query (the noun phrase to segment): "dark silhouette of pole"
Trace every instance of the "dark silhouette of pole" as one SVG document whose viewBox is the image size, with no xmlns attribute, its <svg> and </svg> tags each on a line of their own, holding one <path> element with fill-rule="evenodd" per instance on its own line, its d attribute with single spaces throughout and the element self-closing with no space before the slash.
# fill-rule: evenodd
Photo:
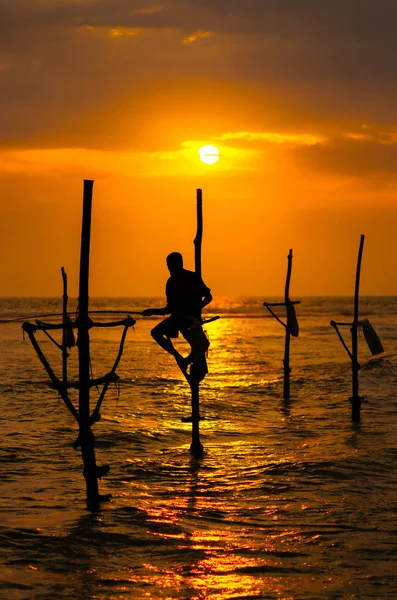
<svg viewBox="0 0 397 600">
<path fill-rule="evenodd" d="M 360 280 L 362 256 L 365 236 L 361 235 L 357 262 L 355 288 L 354 301 L 354 316 L 351 329 L 352 343 L 352 396 L 351 400 L 352 406 L 352 420 L 356 422 L 360 421 L 361 398 L 359 395 L 359 390 L 358 373 L 360 369 L 360 366 L 358 362 L 358 349 L 359 305 L 359 296 Z"/>
<path fill-rule="evenodd" d="M 277 302 L 273 303 L 265 302 L 263 304 L 274 318 L 285 328 L 285 345 L 283 363 L 284 370 L 283 385 L 283 400 L 290 400 L 290 343 L 291 335 L 294 337 L 298 337 L 299 333 L 299 327 L 296 316 L 294 305 L 300 304 L 300 301 L 291 301 L 289 294 L 292 270 L 293 251 L 290 248 L 288 256 L 288 263 L 284 296 L 284 302 Z M 274 312 L 273 307 L 286 307 L 286 323 Z"/>
<path fill-rule="evenodd" d="M 62 379 L 63 385 L 66 391 L 68 382 L 67 377 L 67 361 L 68 357 L 67 338 L 68 330 L 64 327 L 62 331 Z M 61 269 L 63 284 L 63 293 L 62 297 L 63 303 L 62 322 L 65 327 L 67 323 L 68 317 L 67 309 L 68 305 L 67 282 L 67 275 L 63 266 Z"/>
<path fill-rule="evenodd" d="M 94 436 L 91 430 L 90 421 L 90 343 L 89 336 L 90 320 L 88 312 L 89 296 L 89 269 L 91 222 L 92 205 L 93 181 L 84 179 L 83 208 L 80 265 L 79 288 L 78 332 L 79 372 L 79 440 L 81 447 L 84 470 L 84 476 L 86 481 L 87 499 L 88 504 L 92 506 L 98 504 L 99 499 L 97 470 L 94 447 Z"/>
<path fill-rule="evenodd" d="M 359 319 L 359 298 L 361 267 L 365 236 L 361 234 L 357 262 L 355 284 L 353 318 L 352 322 L 336 322 L 332 320 L 330 324 L 335 330 L 339 338 L 351 361 L 352 369 L 352 395 L 349 399 L 352 407 L 351 417 L 353 422 L 359 422 L 361 406 L 363 398 L 359 394 L 359 379 L 358 375 L 361 367 L 358 361 L 358 328 L 362 328 L 363 334 L 372 355 L 377 355 L 384 351 L 382 343 L 373 327 L 367 319 Z M 352 341 L 350 350 L 339 329 L 341 327 L 349 327 Z"/>
<path fill-rule="evenodd" d="M 290 399 L 290 335 L 291 337 L 290 330 L 289 302 L 290 304 L 289 292 L 292 268 L 292 259 L 293 257 L 292 250 L 290 248 L 288 258 L 288 264 L 285 288 L 285 304 L 287 312 L 286 328 L 285 339 L 285 349 L 283 362 L 284 368 L 284 378 L 283 395 L 283 399 L 287 400 Z"/>
<path fill-rule="evenodd" d="M 201 443 L 200 438 L 199 424 L 200 420 L 199 397 L 199 383 L 191 375 L 188 380 L 190 385 L 191 393 L 192 421 L 192 440 L 190 448 L 190 452 L 192 455 L 199 456 L 203 454 L 204 449 Z M 196 197 L 197 217 L 197 226 L 196 235 L 194 239 L 195 257 L 195 272 L 200 278 L 202 277 L 201 260 L 201 256 L 203 229 L 202 191 L 201 189 L 197 189 Z"/>
<path fill-rule="evenodd" d="M 84 179 L 83 208 L 79 284 L 79 307 L 77 317 L 71 321 L 68 311 L 67 276 L 62 266 L 63 295 L 62 313 L 39 315 L 29 318 L 36 318 L 35 324 L 28 321 L 23 323 L 22 328 L 27 334 L 39 358 L 51 381 L 50 388 L 56 390 L 79 425 L 79 434 L 73 445 L 73 449 L 81 448 L 86 486 L 87 503 L 90 509 L 95 510 L 99 507 L 99 502 L 109 501 L 111 494 L 100 495 L 98 491 L 98 480 L 108 473 L 110 469 L 109 465 L 97 466 L 94 448 L 94 436 L 90 427 L 100 420 L 99 410 L 109 385 L 119 380 L 116 370 L 121 359 L 128 329 L 136 323 L 130 315 L 120 321 L 102 322 L 92 321 L 89 316 L 89 265 L 92 203 L 93 181 Z M 105 375 L 96 379 L 90 378 L 90 347 L 89 330 L 93 327 L 109 328 L 124 325 L 124 330 L 121 338 L 119 350 L 112 369 Z M 56 375 L 34 336 L 39 331 L 43 332 L 62 352 L 62 382 Z M 76 346 L 73 329 L 77 329 L 78 337 L 79 381 L 68 381 L 67 365 L 68 349 Z M 104 384 L 103 388 L 94 410 L 90 416 L 90 387 Z M 69 389 L 79 389 L 79 406 L 77 411 L 69 395 Z M 63 316 L 61 324 L 47 323 L 37 317 Z M 49 332 L 62 330 L 62 341 L 61 345 Z M 92 311 L 98 313 L 104 311 Z"/>
</svg>

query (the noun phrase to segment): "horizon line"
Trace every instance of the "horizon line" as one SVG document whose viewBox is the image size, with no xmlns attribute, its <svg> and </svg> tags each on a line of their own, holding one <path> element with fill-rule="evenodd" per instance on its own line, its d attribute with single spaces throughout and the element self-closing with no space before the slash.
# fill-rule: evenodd
<svg viewBox="0 0 397 600">
<path fill-rule="evenodd" d="M 100 296 L 89 296 L 90 299 L 114 299 L 137 298 L 158 298 L 162 297 L 165 298 L 165 294 L 157 295 L 149 295 L 135 295 L 137 296 L 126 295 L 110 296 L 112 295 Z M 62 300 L 62 296 L 30 296 L 21 295 L 1 296 L 0 294 L 0 300 L 11 299 L 52 299 L 58 299 Z M 303 295 L 298 294 L 300 298 L 349 298 L 354 296 L 354 294 L 325 294 Z M 249 297 L 254 298 L 262 298 L 267 294 L 249 294 L 231 295 L 221 294 L 213 296 L 213 299 L 220 298 L 245 298 Z M 395 294 L 363 294 L 359 298 L 385 297 L 386 298 L 397 298 L 397 293 Z M 268 294 L 267 297 L 278 298 L 283 298 L 284 294 Z M 78 299 L 78 296 L 73 297 L 69 296 L 69 300 Z"/>
</svg>

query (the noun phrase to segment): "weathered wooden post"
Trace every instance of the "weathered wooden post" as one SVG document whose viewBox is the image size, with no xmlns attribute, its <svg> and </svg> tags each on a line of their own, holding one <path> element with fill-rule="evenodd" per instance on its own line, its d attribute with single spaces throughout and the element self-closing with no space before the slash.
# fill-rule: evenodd
<svg viewBox="0 0 397 600">
<path fill-rule="evenodd" d="M 291 248 L 288 255 L 288 263 L 284 297 L 284 302 L 278 303 L 272 303 L 264 302 L 263 304 L 278 322 L 285 327 L 285 346 L 283 364 L 284 369 L 283 392 L 283 399 L 287 400 L 290 399 L 290 341 L 291 335 L 294 337 L 298 337 L 299 333 L 299 328 L 294 307 L 295 304 L 300 304 L 300 301 L 291 301 L 289 294 L 290 285 L 292 270 L 292 265 L 293 253 Z M 283 322 L 275 313 L 272 308 L 278 306 L 286 306 L 286 323 Z"/>
<path fill-rule="evenodd" d="M 382 344 L 376 332 L 367 319 L 363 319 L 359 320 L 359 295 L 361 266 L 365 235 L 361 234 L 356 271 L 354 299 L 353 320 L 351 323 L 331 321 L 330 324 L 335 330 L 352 363 L 352 395 L 349 399 L 351 403 L 352 409 L 351 417 L 353 422 L 360 422 L 361 403 L 363 398 L 359 394 L 359 382 L 358 373 L 360 369 L 360 365 L 358 361 L 358 330 L 361 326 L 366 341 L 372 354 L 375 355 L 384 352 Z M 352 343 L 352 349 L 350 350 L 338 328 L 340 327 L 350 327 Z"/>
<path fill-rule="evenodd" d="M 192 420 L 192 440 L 190 448 L 190 453 L 195 456 L 201 456 L 204 451 L 203 445 L 201 443 L 199 426 L 200 420 L 199 397 L 199 383 L 191 375 L 188 379 L 191 392 Z M 195 250 L 194 254 L 195 260 L 195 272 L 200 278 L 202 277 L 201 256 L 202 245 L 203 227 L 202 190 L 197 188 L 196 196 L 197 226 L 196 235 L 194 239 L 194 246 Z"/>
<path fill-rule="evenodd" d="M 353 321 L 351 329 L 352 343 L 352 396 L 351 400 L 352 406 L 352 420 L 356 422 L 360 422 L 360 412 L 362 399 L 359 395 L 359 389 L 358 372 L 360 368 L 358 361 L 358 338 L 359 316 L 359 294 L 360 280 L 362 256 L 365 236 L 361 235 L 357 262 L 355 286 L 354 303 L 354 312 Z"/>
<path fill-rule="evenodd" d="M 287 317 L 285 337 L 285 350 L 283 363 L 284 367 L 284 375 L 283 398 L 288 400 L 290 397 L 290 327 L 290 311 L 288 310 L 288 306 L 290 302 L 289 293 L 290 284 L 292 267 L 292 249 L 290 249 L 288 257 L 288 264 L 286 281 L 285 290 L 285 304 L 287 312 Z"/>
<path fill-rule="evenodd" d="M 79 286 L 79 305 L 77 318 L 72 321 L 67 310 L 67 278 L 64 268 L 61 269 L 63 282 L 63 307 L 61 324 L 46 323 L 38 319 L 34 324 L 28 321 L 22 325 L 51 381 L 50 387 L 57 391 L 79 426 L 79 434 L 73 446 L 75 450 L 81 446 L 88 507 L 95 510 L 101 501 L 110 500 L 110 494 L 100 495 L 98 489 L 98 479 L 107 474 L 109 470 L 109 465 L 97 467 L 94 448 L 94 436 L 90 427 L 100 419 L 100 409 L 109 385 L 119 380 L 116 370 L 121 359 L 128 329 L 136 323 L 130 315 L 120 321 L 112 321 L 107 323 L 92 321 L 89 316 L 89 266 L 91 223 L 93 180 L 84 180 L 84 187 Z M 90 379 L 90 347 L 89 330 L 93 327 L 107 327 L 124 326 L 118 353 L 113 366 L 107 374 L 96 379 Z M 42 331 L 62 352 L 62 379 L 58 378 L 35 338 L 36 331 Z M 75 345 L 73 329 L 78 329 L 79 378 L 78 382 L 69 382 L 67 370 L 67 349 Z M 102 385 L 103 387 L 94 410 L 90 413 L 90 387 Z M 69 389 L 78 389 L 78 411 L 75 407 L 69 395 Z M 58 343 L 49 332 L 62 330 L 62 344 Z M 57 313 L 37 316 L 61 316 Z M 92 311 L 97 312 L 125 312 L 123 311 Z"/>
<path fill-rule="evenodd" d="M 68 331 L 66 327 L 68 319 L 67 309 L 68 305 L 67 282 L 67 275 L 64 268 L 62 266 L 61 271 L 63 283 L 62 308 L 62 321 L 63 325 L 62 334 L 62 382 L 65 389 L 67 389 L 67 375 L 68 345 L 67 336 L 68 338 Z"/>
<path fill-rule="evenodd" d="M 98 478 L 94 447 L 94 436 L 91 430 L 90 415 L 90 342 L 89 338 L 90 320 L 88 312 L 89 302 L 89 269 L 91 222 L 92 205 L 93 181 L 84 179 L 83 208 L 80 263 L 79 288 L 79 307 L 77 323 L 79 363 L 79 440 L 81 447 L 84 469 L 84 476 L 86 480 L 87 501 L 89 505 L 97 505 L 100 499 L 98 489 Z"/>
</svg>

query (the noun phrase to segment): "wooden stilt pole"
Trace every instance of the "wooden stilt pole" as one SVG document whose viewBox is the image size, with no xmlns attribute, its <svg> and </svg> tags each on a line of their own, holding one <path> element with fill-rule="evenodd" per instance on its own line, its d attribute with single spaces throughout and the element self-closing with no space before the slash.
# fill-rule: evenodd
<svg viewBox="0 0 397 600">
<path fill-rule="evenodd" d="M 99 499 L 97 470 L 94 447 L 94 436 L 91 430 L 90 421 L 90 344 L 89 335 L 90 321 L 88 312 L 89 296 L 89 267 L 90 245 L 92 203 L 93 181 L 84 179 L 83 212 L 80 263 L 79 292 L 78 331 L 79 373 L 79 413 L 80 417 L 79 428 L 79 439 L 81 447 L 84 469 L 84 476 L 86 480 L 87 502 L 90 507 L 98 506 Z"/>
<path fill-rule="evenodd" d="M 46 323 L 38 319 L 34 324 L 28 321 L 22 325 L 51 381 L 50 387 L 57 391 L 79 425 L 79 434 L 74 444 L 74 449 L 81 448 L 84 469 L 83 473 L 86 481 L 86 495 L 89 508 L 95 510 L 101 501 L 108 501 L 112 495 L 100 495 L 98 489 L 98 480 L 109 472 L 109 465 L 97 466 L 95 457 L 93 433 L 90 426 L 100 419 L 99 409 L 109 385 L 119 379 L 116 370 L 121 358 L 128 329 L 136 323 L 130 315 L 121 321 L 112 321 L 108 323 L 92 322 L 89 316 L 89 265 L 93 180 L 84 180 L 83 211 L 80 262 L 79 295 L 79 307 L 77 319 L 71 321 L 68 312 L 67 278 L 64 268 L 61 269 L 63 282 L 63 313 L 40 315 L 36 317 L 51 316 L 62 316 L 62 324 Z M 90 346 L 89 331 L 91 327 L 113 327 L 122 325 L 124 327 L 119 349 L 113 368 L 105 376 L 95 379 L 90 379 Z M 55 374 L 35 338 L 36 331 L 42 331 L 62 352 L 62 382 Z M 72 329 L 77 329 L 78 336 L 79 380 L 75 382 L 68 382 L 67 363 L 68 349 L 76 344 Z M 90 386 L 104 384 L 103 390 L 92 414 L 90 416 Z M 71 388 L 79 389 L 79 410 L 76 409 L 67 392 Z M 62 329 L 62 346 L 48 332 Z"/>
<path fill-rule="evenodd" d="M 290 399 L 290 336 L 291 338 L 289 323 L 289 317 L 288 304 L 290 303 L 289 292 L 292 268 L 292 260 L 293 256 L 292 251 L 290 248 L 288 258 L 288 265 L 285 289 L 285 303 L 287 310 L 286 332 L 285 335 L 285 350 L 283 362 L 284 368 L 284 376 L 283 399 L 287 400 Z"/>
<path fill-rule="evenodd" d="M 192 419 L 192 442 L 190 448 L 190 453 L 195 456 L 201 456 L 204 451 L 203 445 L 201 444 L 199 426 L 200 420 L 199 397 L 199 382 L 196 381 L 189 377 L 189 383 L 191 391 Z M 197 229 L 194 241 L 195 253 L 195 272 L 200 277 L 202 276 L 201 259 L 202 240 L 203 230 L 202 190 L 198 188 L 196 194 L 197 206 Z"/>
<path fill-rule="evenodd" d="M 67 390 L 67 361 L 68 357 L 67 338 L 67 330 L 64 328 L 62 331 L 62 379 L 63 385 L 65 390 Z M 63 266 L 61 269 L 63 284 L 63 306 L 62 319 L 63 325 L 66 325 L 68 317 L 67 310 L 68 305 L 67 284 L 67 275 Z"/>
<path fill-rule="evenodd" d="M 354 316 L 351 329 L 352 343 L 352 396 L 351 400 L 352 406 L 352 419 L 355 423 L 360 421 L 360 412 L 362 399 L 359 395 L 358 371 L 360 370 L 360 366 L 358 362 L 358 332 L 359 310 L 359 294 L 360 278 L 363 249 L 365 236 L 361 235 L 358 255 L 355 286 L 354 303 Z"/>
<path fill-rule="evenodd" d="M 288 263 L 284 297 L 284 302 L 278 302 L 272 303 L 264 302 L 263 304 L 274 318 L 285 328 L 285 348 L 283 362 L 284 369 L 283 394 L 283 400 L 290 400 L 290 342 L 291 336 L 298 337 L 299 333 L 299 327 L 296 316 L 294 305 L 300 304 L 300 301 L 291 301 L 289 294 L 290 285 L 292 270 L 293 251 L 290 248 L 288 256 Z M 278 307 L 280 306 L 285 306 L 286 310 L 286 322 L 284 323 L 273 310 L 273 307 Z"/>
</svg>

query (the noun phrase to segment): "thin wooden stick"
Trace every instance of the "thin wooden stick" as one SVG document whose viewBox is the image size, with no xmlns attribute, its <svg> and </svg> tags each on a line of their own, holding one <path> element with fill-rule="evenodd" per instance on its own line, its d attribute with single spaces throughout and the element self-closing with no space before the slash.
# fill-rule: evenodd
<svg viewBox="0 0 397 600">
<path fill-rule="evenodd" d="M 62 331 L 62 379 L 64 387 L 67 388 L 67 365 L 68 359 L 67 336 L 67 331 L 65 327 L 64 327 Z M 61 270 L 63 285 L 63 293 L 62 297 L 63 303 L 63 310 L 62 321 L 64 326 L 66 325 L 68 317 L 67 314 L 68 297 L 67 292 L 67 275 L 64 268 L 62 266 Z"/>
<path fill-rule="evenodd" d="M 362 256 L 365 236 L 362 233 L 360 240 L 356 272 L 354 300 L 354 314 L 353 323 L 351 328 L 352 344 L 352 396 L 351 400 L 352 404 L 352 419 L 355 423 L 360 421 L 361 398 L 359 395 L 359 391 L 358 372 L 360 368 L 358 361 L 358 337 L 359 315 L 359 294 L 360 280 Z"/>
<path fill-rule="evenodd" d="M 286 302 L 280 302 L 272 303 L 264 302 L 263 305 L 264 306 L 268 308 L 268 307 L 272 307 L 277 306 L 275 307 L 282 306 L 286 306 L 287 304 Z M 290 301 L 287 303 L 290 305 L 294 305 L 299 304 L 302 302 L 300 301 Z"/>
<path fill-rule="evenodd" d="M 341 324 L 339 324 L 333 321 L 331 321 L 330 324 L 335 330 L 343 346 L 351 360 L 353 360 L 353 356 L 350 350 L 344 340 L 337 326 Z M 349 323 L 350 327 L 352 326 L 351 322 L 350 324 Z"/>
<path fill-rule="evenodd" d="M 34 327 L 29 323 L 24 323 L 23 329 L 28 335 L 31 343 L 36 352 L 38 357 L 51 380 L 53 389 L 57 390 L 64 402 L 67 407 L 75 418 L 78 423 L 79 421 L 79 414 L 72 403 L 68 396 L 67 391 L 63 386 L 59 379 L 55 375 L 51 367 L 40 348 L 34 336 Z"/>
<path fill-rule="evenodd" d="M 288 320 L 289 322 L 288 311 L 287 314 L 287 322 L 285 336 L 285 349 L 283 362 L 284 368 L 284 377 L 283 398 L 287 401 L 290 397 L 290 335 L 291 337 Z M 292 268 L 292 249 L 290 249 L 288 257 L 288 264 L 285 288 L 285 304 L 287 305 L 290 301 L 289 296 L 289 292 Z"/>
<path fill-rule="evenodd" d="M 265 306 L 270 313 L 282 326 L 286 328 L 287 326 L 278 316 L 271 308 L 267 303 L 264 303 L 263 306 Z M 282 305 L 285 306 L 284 302 Z"/>
<path fill-rule="evenodd" d="M 91 327 L 103 328 L 107 328 L 117 326 L 126 326 L 127 328 L 132 327 L 134 326 L 136 322 L 133 318 L 129 317 L 126 317 L 125 319 L 118 321 L 114 321 L 102 323 L 98 322 L 91 321 Z"/>
<path fill-rule="evenodd" d="M 48 323 L 38 320 L 36 322 L 36 330 L 58 330 L 78 328 L 78 323 L 77 319 L 75 322 L 71 321 L 69 321 L 64 324 L 65 323 L 57 324 Z"/>
<path fill-rule="evenodd" d="M 108 383 L 109 384 L 118 381 L 119 376 L 111 371 L 104 375 L 97 378 L 91 378 L 89 381 L 89 388 L 98 387 L 99 385 Z M 70 381 L 67 385 L 67 389 L 81 389 L 80 381 Z"/>
<path fill-rule="evenodd" d="M 0 324 L 3 324 L 17 322 L 24 322 L 27 320 L 61 316 L 62 318 L 64 313 L 50 313 L 38 315 L 32 315 L 20 317 L 4 320 L 0 320 Z M 89 314 L 127 314 L 142 315 L 142 311 L 116 310 L 88 310 Z M 65 325 L 58 325 L 52 327 L 55 329 L 61 329 Z M 65 327 L 67 328 L 76 327 L 77 329 L 77 324 L 72 326 L 68 323 Z M 67 312 L 67 315 L 75 315 L 75 311 L 71 312 Z M 47 324 L 50 326 L 51 324 Z"/>
<path fill-rule="evenodd" d="M 59 324 L 55 324 L 43 322 L 38 320 L 36 321 L 37 325 L 36 330 L 58 330 L 65 329 L 65 330 L 77 328 L 78 330 L 79 324 L 78 318 L 75 322 L 67 320 L 65 323 Z M 88 317 L 87 324 L 89 329 L 93 327 L 104 328 L 109 327 L 124 326 L 127 324 L 131 326 L 135 325 L 136 321 L 129 316 L 124 319 L 117 321 L 112 321 L 103 323 L 99 322 L 95 322 Z M 57 346 L 61 347 L 60 345 Z"/>
<path fill-rule="evenodd" d="M 203 219 L 202 196 L 202 190 L 198 188 L 196 194 L 197 226 L 196 235 L 194 240 L 195 256 L 195 272 L 201 279 L 202 275 L 202 267 L 201 252 L 202 248 L 203 226 Z"/>
<path fill-rule="evenodd" d="M 91 423 L 98 421 L 100 418 L 100 408 L 108 388 L 110 384 L 110 381 L 105 382 L 105 383 L 101 393 L 94 410 L 91 416 Z M 123 332 L 122 337 L 120 342 L 119 351 L 112 369 L 108 375 L 115 375 L 116 370 L 122 355 L 125 341 L 128 330 L 130 325 L 126 324 Z"/>
<path fill-rule="evenodd" d="M 56 347 L 62 351 L 62 344 L 60 344 L 50 335 L 46 329 L 42 329 L 43 332 L 50 340 Z M 40 325 L 40 321 L 37 321 L 37 324 Z"/>
<path fill-rule="evenodd" d="M 263 302 L 263 305 L 270 313 L 285 329 L 285 343 L 283 363 L 284 370 L 283 383 L 283 400 L 290 400 L 290 341 L 291 335 L 297 337 L 299 332 L 299 328 L 296 317 L 294 305 L 300 304 L 300 301 L 291 301 L 289 294 L 292 271 L 293 252 L 290 248 L 287 260 L 288 258 L 288 263 L 285 287 L 284 292 L 284 302 Z M 282 306 L 286 308 L 286 323 L 273 311 L 273 307 L 280 307 Z"/>
</svg>

